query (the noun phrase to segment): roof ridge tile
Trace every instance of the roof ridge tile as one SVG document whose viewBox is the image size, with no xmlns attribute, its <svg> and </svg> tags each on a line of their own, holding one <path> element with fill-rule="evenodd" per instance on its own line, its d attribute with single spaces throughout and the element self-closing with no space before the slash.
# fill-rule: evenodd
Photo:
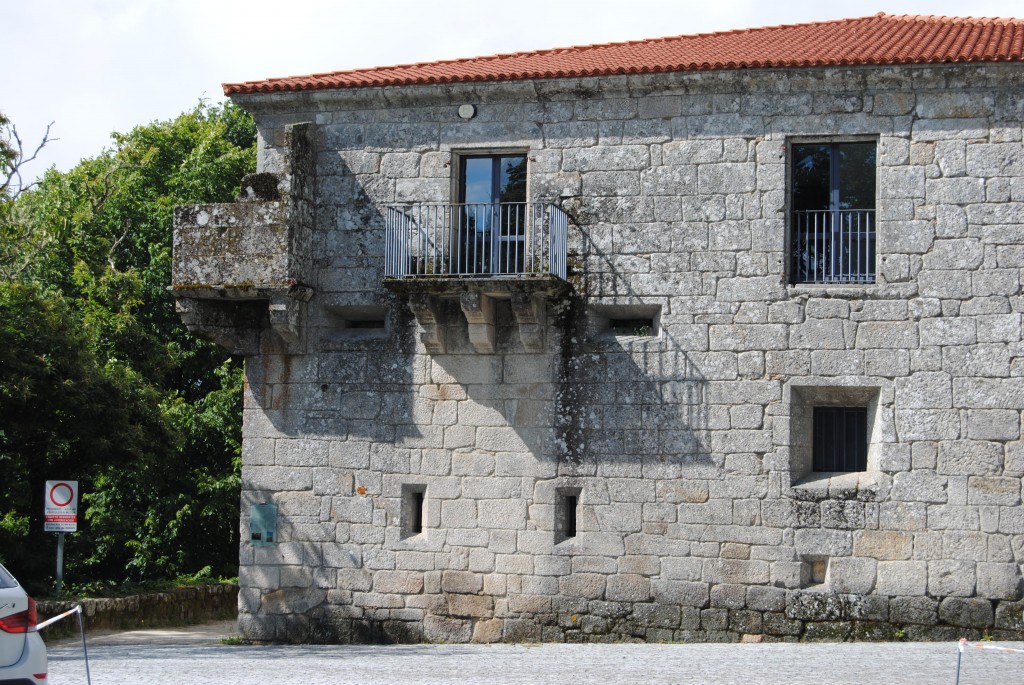
<svg viewBox="0 0 1024 685">
<path fill-rule="evenodd" d="M 823 67 L 833 65 L 912 64 L 955 62 L 1024 61 L 1024 19 L 953 17 L 926 15 L 892 15 L 881 12 L 870 16 L 645 39 L 554 48 L 311 74 L 225 84 L 225 95 L 239 94 L 447 83 L 588 77 L 592 76 L 754 68 Z"/>
</svg>

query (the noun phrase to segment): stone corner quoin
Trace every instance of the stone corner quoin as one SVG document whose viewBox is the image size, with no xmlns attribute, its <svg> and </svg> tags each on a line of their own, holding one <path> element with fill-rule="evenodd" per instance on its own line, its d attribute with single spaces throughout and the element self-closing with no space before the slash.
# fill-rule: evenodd
<svg viewBox="0 0 1024 685">
<path fill-rule="evenodd" d="M 346 90 L 236 96 L 257 118 L 260 172 L 279 178 L 279 194 L 176 213 L 174 294 L 189 328 L 246 356 L 239 609 L 239 627 L 249 639 L 317 642 L 700 641 L 997 637 L 1022 640 L 1024 342 L 1022 338 L 1024 243 L 1024 64 L 763 69 Z M 498 210 L 470 224 L 460 187 L 480 181 L 466 165 L 503 156 L 522 164 L 523 219 Z M 816 229 L 801 223 L 812 179 L 841 195 L 859 184 L 858 206 L 820 210 Z M 565 277 L 507 274 L 497 262 L 520 259 L 540 244 L 546 250 L 534 268 L 550 274 L 564 250 Z M 839 189 L 819 160 L 841 170 L 855 154 L 868 171 Z M 473 273 L 455 274 L 456 250 L 486 252 Z M 250 518 L 254 505 L 276 505 L 270 535 Z M 561 215 L 568 218 L 563 248 L 550 238 Z"/>
</svg>

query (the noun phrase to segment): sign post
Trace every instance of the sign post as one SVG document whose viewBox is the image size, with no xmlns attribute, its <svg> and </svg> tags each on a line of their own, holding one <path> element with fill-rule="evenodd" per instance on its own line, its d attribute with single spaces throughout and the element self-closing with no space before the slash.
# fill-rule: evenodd
<svg viewBox="0 0 1024 685">
<path fill-rule="evenodd" d="M 64 540 L 66 532 L 76 532 L 77 528 L 78 490 L 78 481 L 46 481 L 44 503 L 44 532 L 58 532 L 57 564 L 56 571 L 56 594 L 60 596 L 62 589 Z"/>
</svg>

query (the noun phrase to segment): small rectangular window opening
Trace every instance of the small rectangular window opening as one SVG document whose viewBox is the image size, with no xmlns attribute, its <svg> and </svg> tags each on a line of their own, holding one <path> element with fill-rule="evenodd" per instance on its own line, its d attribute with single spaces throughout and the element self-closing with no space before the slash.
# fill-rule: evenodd
<svg viewBox="0 0 1024 685">
<path fill-rule="evenodd" d="M 801 582 L 802 586 L 807 588 L 824 586 L 827 582 L 828 578 L 829 557 L 818 555 L 804 555 L 801 560 L 803 566 Z"/>
<path fill-rule="evenodd" d="M 627 338 L 658 338 L 660 334 L 662 309 L 660 304 L 599 304 L 588 306 L 587 315 L 587 334 L 589 338 L 611 340 Z"/>
<path fill-rule="evenodd" d="M 347 328 L 352 329 L 378 329 L 382 330 L 386 328 L 386 323 L 384 319 L 369 319 L 365 320 L 349 320 L 347 323 Z"/>
<path fill-rule="evenodd" d="M 580 490 L 579 488 L 558 489 L 555 511 L 555 543 L 562 542 L 576 537 L 578 530 L 577 522 Z"/>
<path fill-rule="evenodd" d="M 656 326 L 653 316 L 644 318 L 614 318 L 609 320 L 609 332 L 614 335 L 619 336 L 629 336 L 648 337 L 657 335 Z"/>
<path fill-rule="evenodd" d="M 818 472 L 858 472 L 866 470 L 868 442 L 867 429 L 867 408 L 861 407 L 815 406 L 813 414 L 813 471 Z"/>
<path fill-rule="evenodd" d="M 375 305 L 349 305 L 327 304 L 325 310 L 327 327 L 325 333 L 329 338 L 339 342 L 355 340 L 362 340 L 386 338 L 388 334 L 388 311 L 386 307 Z"/>
<path fill-rule="evenodd" d="M 402 497 L 401 528 L 403 538 L 418 535 L 424 532 L 425 524 L 425 492 L 426 486 L 421 484 L 403 485 Z"/>
</svg>

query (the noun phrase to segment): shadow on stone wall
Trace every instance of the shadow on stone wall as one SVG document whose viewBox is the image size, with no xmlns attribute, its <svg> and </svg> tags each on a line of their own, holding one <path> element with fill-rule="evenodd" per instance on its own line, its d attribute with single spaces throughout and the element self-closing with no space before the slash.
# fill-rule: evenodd
<svg viewBox="0 0 1024 685">
<path fill-rule="evenodd" d="M 311 259 L 316 277 L 316 294 L 307 307 L 303 353 L 289 353 L 268 329 L 263 332 L 260 354 L 248 359 L 247 374 L 251 395 L 275 429 L 284 435 L 395 444 L 421 437 L 414 410 L 416 394 L 414 320 L 403 302 L 380 287 L 384 263 L 384 220 L 378 204 L 363 183 L 379 183 L 378 175 L 357 175 L 336 152 L 321 151 L 316 161 L 315 228 L 311 238 Z M 382 311 L 387 327 L 381 332 L 352 327 L 345 319 L 351 312 Z M 374 195 L 382 189 L 373 186 L 369 189 Z"/>
</svg>

